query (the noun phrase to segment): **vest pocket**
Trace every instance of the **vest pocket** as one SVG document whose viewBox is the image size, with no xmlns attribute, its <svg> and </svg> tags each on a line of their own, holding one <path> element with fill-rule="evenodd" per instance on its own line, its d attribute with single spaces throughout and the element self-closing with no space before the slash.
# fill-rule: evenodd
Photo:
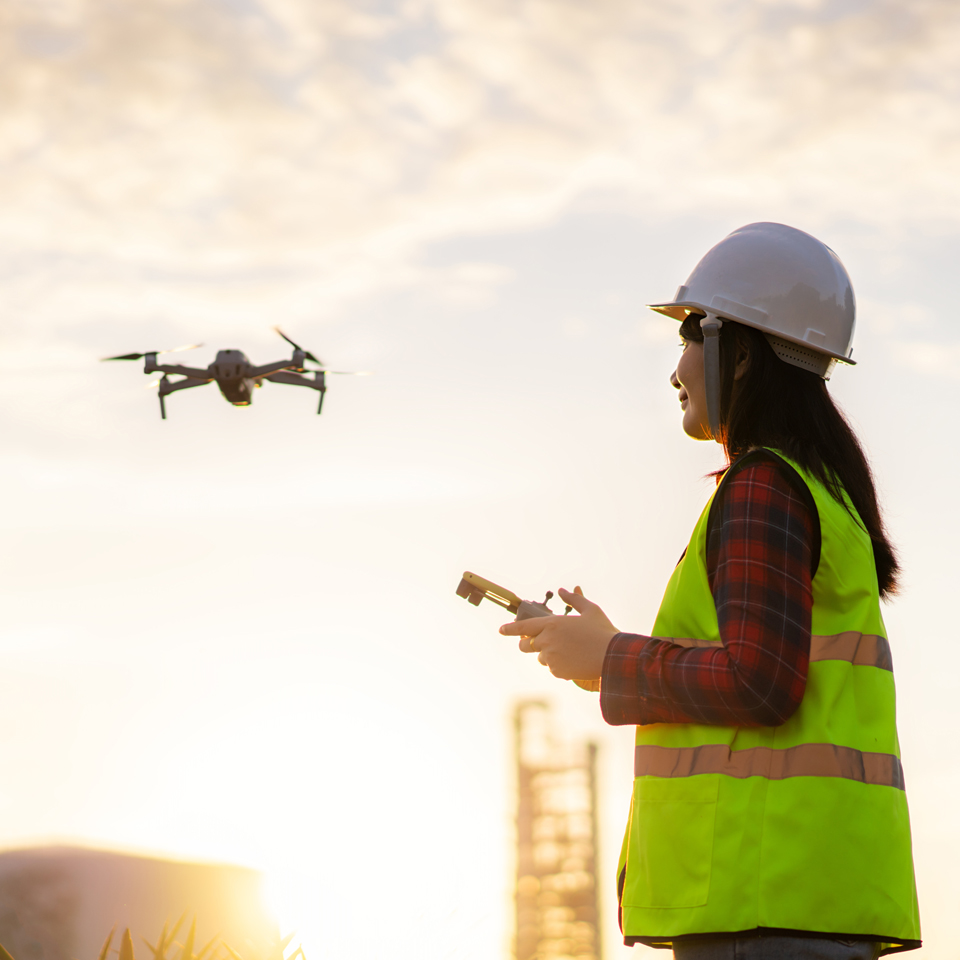
<svg viewBox="0 0 960 960">
<path fill-rule="evenodd" d="M 719 775 L 698 775 L 693 777 L 665 778 L 640 777 L 635 780 L 631 830 L 628 844 L 623 906 L 643 907 L 686 908 L 705 905 L 709 893 Z"/>
</svg>

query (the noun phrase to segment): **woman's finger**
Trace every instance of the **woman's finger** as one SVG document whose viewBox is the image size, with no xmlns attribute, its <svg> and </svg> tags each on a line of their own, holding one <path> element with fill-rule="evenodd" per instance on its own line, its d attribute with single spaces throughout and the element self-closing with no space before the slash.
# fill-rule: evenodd
<svg viewBox="0 0 960 960">
<path fill-rule="evenodd" d="M 536 617 L 512 622 L 502 625 L 499 629 L 500 634 L 508 636 L 527 636 L 525 637 L 537 636 L 546 626 L 550 621 L 551 617 Z"/>
</svg>

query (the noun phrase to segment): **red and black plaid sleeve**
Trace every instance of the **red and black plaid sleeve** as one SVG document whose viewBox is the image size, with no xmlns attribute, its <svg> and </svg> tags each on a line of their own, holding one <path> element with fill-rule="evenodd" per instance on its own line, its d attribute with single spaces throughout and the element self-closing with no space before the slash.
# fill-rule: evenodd
<svg viewBox="0 0 960 960">
<path fill-rule="evenodd" d="M 754 459 L 726 480 L 718 494 L 707 535 L 707 571 L 718 617 L 722 647 L 688 647 L 637 635 L 618 633 L 608 647 L 602 674 L 601 709 L 606 722 L 615 725 L 663 722 L 748 726 L 772 726 L 784 723 L 799 706 L 806 685 L 812 616 L 811 559 L 819 522 L 811 500 L 791 485 L 781 461 L 768 456 Z"/>
</svg>

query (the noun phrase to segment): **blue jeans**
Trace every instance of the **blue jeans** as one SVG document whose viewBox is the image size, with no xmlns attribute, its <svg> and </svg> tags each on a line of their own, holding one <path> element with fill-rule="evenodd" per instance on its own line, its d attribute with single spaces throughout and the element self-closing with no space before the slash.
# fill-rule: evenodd
<svg viewBox="0 0 960 960">
<path fill-rule="evenodd" d="M 674 955 L 677 960 L 876 960 L 880 948 L 877 942 L 865 940 L 840 940 L 783 936 L 755 936 L 689 940 L 674 942 Z"/>
</svg>

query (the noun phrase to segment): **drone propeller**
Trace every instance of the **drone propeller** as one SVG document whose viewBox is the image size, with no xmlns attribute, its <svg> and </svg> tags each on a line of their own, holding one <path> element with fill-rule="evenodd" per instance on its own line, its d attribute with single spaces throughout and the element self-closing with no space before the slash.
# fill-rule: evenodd
<svg viewBox="0 0 960 960">
<path fill-rule="evenodd" d="M 149 351 L 142 353 L 134 353 L 104 358 L 100 358 L 104 361 L 123 360 L 133 361 L 141 359 L 150 354 L 156 355 L 168 353 L 180 352 L 195 349 L 203 346 L 203 344 L 192 344 L 166 350 Z"/>
<path fill-rule="evenodd" d="M 323 368 L 315 372 L 322 372 L 326 374 L 344 375 L 365 376 L 373 375 L 373 371 L 345 371 L 331 370 Z"/>
<path fill-rule="evenodd" d="M 297 350 L 301 351 L 304 355 L 305 359 L 323 366 L 323 362 L 320 360 L 310 352 L 305 350 L 285 334 L 282 331 L 278 326 L 274 326 L 273 328 L 277 333 Z"/>
</svg>

